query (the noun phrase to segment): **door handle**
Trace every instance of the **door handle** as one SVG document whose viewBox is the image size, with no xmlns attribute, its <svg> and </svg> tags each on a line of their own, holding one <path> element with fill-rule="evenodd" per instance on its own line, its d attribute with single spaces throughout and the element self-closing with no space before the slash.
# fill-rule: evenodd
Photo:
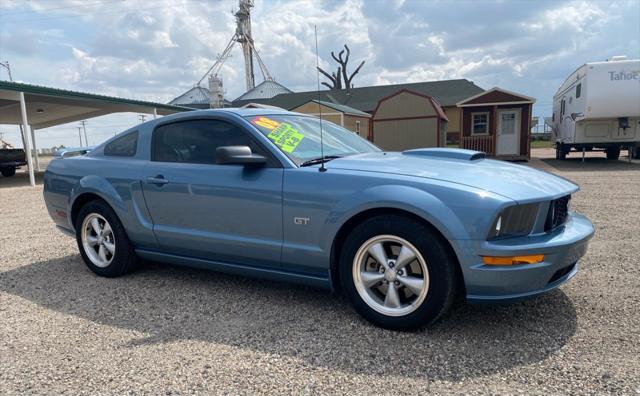
<svg viewBox="0 0 640 396">
<path fill-rule="evenodd" d="M 159 185 L 163 185 L 169 183 L 169 180 L 165 179 L 164 176 L 160 175 L 158 175 L 154 177 L 149 177 L 146 179 L 147 183 Z"/>
</svg>

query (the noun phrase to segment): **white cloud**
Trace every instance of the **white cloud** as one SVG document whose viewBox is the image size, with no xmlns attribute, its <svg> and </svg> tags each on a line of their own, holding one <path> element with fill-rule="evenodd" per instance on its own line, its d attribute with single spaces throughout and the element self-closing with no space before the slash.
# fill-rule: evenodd
<svg viewBox="0 0 640 396">
<path fill-rule="evenodd" d="M 314 25 L 318 25 L 318 40 L 322 68 L 335 70 L 329 51 L 339 51 L 346 42 L 352 51 L 350 64 L 354 67 L 363 59 L 367 62 L 355 80 L 356 86 L 457 78 L 467 78 L 486 88 L 497 85 L 538 98 L 536 112 L 546 114 L 550 99 L 561 80 L 581 63 L 620 54 L 637 55 L 640 51 L 640 4 L 636 1 L 591 2 L 585 1 L 471 1 L 459 2 L 331 0 L 257 0 L 252 14 L 254 40 L 261 56 L 276 80 L 294 90 L 313 90 L 316 82 Z M 11 61 L 14 78 L 38 84 L 149 100 L 168 101 L 191 87 L 213 63 L 235 30 L 235 21 L 230 11 L 238 6 L 236 0 L 211 1 L 159 0 L 152 3 L 134 0 L 105 2 L 66 0 L 54 3 L 46 0 L 34 0 L 28 2 L 0 1 L 0 59 Z M 245 91 L 243 60 L 238 46 L 220 71 L 229 98 L 233 99 Z M 71 125 L 55 131 L 67 130 L 73 140 L 76 132 Z M 136 117 L 124 118 L 133 123 Z"/>
</svg>

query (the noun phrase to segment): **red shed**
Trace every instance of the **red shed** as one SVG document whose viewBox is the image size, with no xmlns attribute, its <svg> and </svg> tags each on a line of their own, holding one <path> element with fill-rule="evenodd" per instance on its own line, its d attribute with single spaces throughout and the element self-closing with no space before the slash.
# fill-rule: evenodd
<svg viewBox="0 0 640 396">
<path fill-rule="evenodd" d="M 461 133 L 460 148 L 482 151 L 491 156 L 503 159 L 521 160 L 530 158 L 530 137 L 532 109 L 535 99 L 528 96 L 508 91 L 500 88 L 494 88 L 461 101 L 456 104 L 461 110 Z"/>
</svg>

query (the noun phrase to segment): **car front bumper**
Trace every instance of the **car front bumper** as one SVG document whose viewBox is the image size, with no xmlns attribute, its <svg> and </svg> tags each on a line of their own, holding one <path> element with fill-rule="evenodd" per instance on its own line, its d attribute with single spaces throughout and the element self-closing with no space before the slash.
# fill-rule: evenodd
<svg viewBox="0 0 640 396">
<path fill-rule="evenodd" d="M 547 234 L 490 241 L 456 241 L 456 249 L 461 264 L 466 290 L 466 297 L 469 302 L 506 302 L 529 297 L 554 289 L 567 281 L 577 273 L 579 259 L 586 253 L 589 241 L 594 233 L 593 225 L 586 217 L 572 212 L 564 225 Z M 485 265 L 482 260 L 482 256 L 519 256 L 544 254 L 544 261 L 539 263 L 502 266 Z"/>
</svg>

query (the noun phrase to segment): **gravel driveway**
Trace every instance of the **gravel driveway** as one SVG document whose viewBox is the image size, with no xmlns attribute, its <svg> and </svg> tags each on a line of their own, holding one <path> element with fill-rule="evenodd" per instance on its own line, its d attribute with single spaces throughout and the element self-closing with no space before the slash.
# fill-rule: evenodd
<svg viewBox="0 0 640 396">
<path fill-rule="evenodd" d="M 293 285 L 244 278 L 152 263 L 132 275 L 116 279 L 96 278 L 81 261 L 74 240 L 55 230 L 45 210 L 40 187 L 10 187 L 0 177 L 0 394 L 9 393 L 242 393 L 481 393 L 640 393 L 640 162 L 612 161 L 592 157 L 583 165 L 577 157 L 564 162 L 548 159 L 530 161 L 530 165 L 549 170 L 580 183 L 583 191 L 574 196 L 573 207 L 591 218 L 598 230 L 577 276 L 568 285 L 536 299 L 511 305 L 495 306 L 456 305 L 451 314 L 430 328 L 412 334 L 381 330 L 363 321 L 339 295 Z"/>
</svg>

